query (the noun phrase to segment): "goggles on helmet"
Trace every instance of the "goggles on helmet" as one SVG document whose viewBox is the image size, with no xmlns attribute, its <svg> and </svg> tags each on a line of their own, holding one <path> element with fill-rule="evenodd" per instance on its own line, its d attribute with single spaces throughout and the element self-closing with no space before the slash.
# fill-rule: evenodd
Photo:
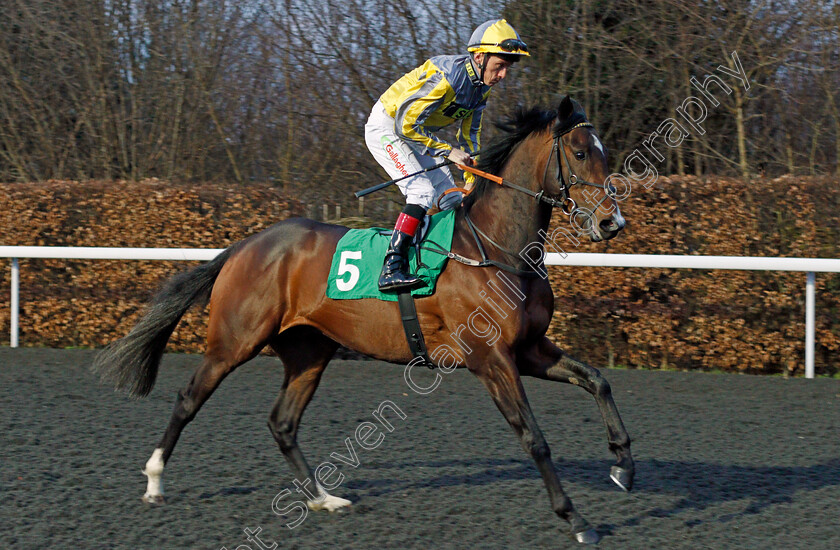
<svg viewBox="0 0 840 550">
<path fill-rule="evenodd" d="M 473 44 L 469 46 L 470 48 L 483 46 L 496 47 L 507 53 L 528 53 L 528 48 L 524 41 L 517 39 L 509 38 L 497 43 L 483 43 Z"/>
</svg>

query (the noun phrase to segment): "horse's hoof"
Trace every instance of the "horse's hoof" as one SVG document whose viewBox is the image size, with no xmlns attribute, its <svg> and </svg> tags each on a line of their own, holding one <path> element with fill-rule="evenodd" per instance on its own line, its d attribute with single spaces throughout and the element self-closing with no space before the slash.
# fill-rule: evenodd
<svg viewBox="0 0 840 550">
<path fill-rule="evenodd" d="M 632 489 L 633 481 L 633 475 L 630 471 L 618 466 L 612 466 L 610 472 L 610 478 L 624 491 L 628 492 Z"/>
<path fill-rule="evenodd" d="M 349 500 L 323 493 L 320 499 L 307 501 L 307 505 L 312 511 L 324 510 L 328 510 L 329 512 L 333 512 L 342 508 L 348 507 L 353 503 Z"/>
<path fill-rule="evenodd" d="M 588 529 L 574 534 L 574 537 L 576 541 L 582 544 L 596 544 L 600 541 L 600 537 L 593 527 Z"/>
<path fill-rule="evenodd" d="M 153 495 L 146 494 L 142 497 L 142 501 L 148 504 L 157 505 L 161 505 L 165 504 L 165 498 L 163 494 Z"/>
</svg>

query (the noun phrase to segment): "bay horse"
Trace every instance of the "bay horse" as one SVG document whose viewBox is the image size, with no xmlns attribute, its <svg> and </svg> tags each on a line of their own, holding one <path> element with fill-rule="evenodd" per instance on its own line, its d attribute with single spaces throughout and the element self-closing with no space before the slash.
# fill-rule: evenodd
<svg viewBox="0 0 840 550">
<path fill-rule="evenodd" d="M 415 301 L 427 349 L 456 349 L 450 345 L 455 337 L 460 348 L 451 354 L 446 368 L 467 367 L 483 384 L 537 467 L 547 488 L 553 511 L 568 524 L 568 534 L 581 543 L 595 543 L 600 536 L 576 510 L 562 488 L 545 440 L 532 413 L 520 377 L 524 375 L 578 385 L 594 396 L 606 427 L 609 450 L 618 458 L 609 475 L 624 491 L 632 488 L 634 469 L 629 438 L 611 394 L 610 385 L 598 370 L 567 355 L 546 337 L 555 302 L 548 279 L 534 271 L 534 260 L 518 252 L 535 243 L 544 244 L 553 208 L 558 205 L 574 215 L 573 205 L 592 204 L 578 233 L 596 242 L 614 237 L 625 225 L 608 178 L 607 152 L 579 104 L 566 96 L 555 110 L 520 110 L 503 126 L 500 138 L 483 150 L 478 168 L 504 178 L 502 186 L 481 177 L 457 210 L 450 258 L 461 260 L 484 258 L 479 267 L 449 260 L 433 294 Z M 301 484 L 318 489 L 318 497 L 306 502 L 311 509 L 337 510 L 352 503 L 327 493 L 318 483 L 296 441 L 301 416 L 317 388 L 325 368 L 340 345 L 382 361 L 409 365 L 412 360 L 396 303 L 372 299 L 334 300 L 326 297 L 327 280 L 337 243 L 349 228 L 298 218 L 282 221 L 231 246 L 213 260 L 169 280 L 152 301 L 146 313 L 125 337 L 108 345 L 96 357 L 93 368 L 107 380 L 137 396 L 146 396 L 152 389 L 165 346 L 179 320 L 190 306 L 210 302 L 207 341 L 203 361 L 187 385 L 179 391 L 168 427 L 145 467 L 148 487 L 143 499 L 151 503 L 163 503 L 162 474 L 182 431 L 227 375 L 270 345 L 284 363 L 285 378 L 268 420 L 270 431 Z M 471 316 L 470 330 L 464 330 L 464 322 L 481 307 L 485 314 L 494 309 L 498 334 L 489 340 Z M 492 287 L 502 273 L 509 289 L 507 310 L 479 289 Z"/>
</svg>

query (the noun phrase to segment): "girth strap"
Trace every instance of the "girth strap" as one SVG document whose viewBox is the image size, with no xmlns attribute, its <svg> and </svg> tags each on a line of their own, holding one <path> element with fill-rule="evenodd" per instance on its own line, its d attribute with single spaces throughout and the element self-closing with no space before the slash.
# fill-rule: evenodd
<svg viewBox="0 0 840 550">
<path fill-rule="evenodd" d="M 434 369 L 436 366 L 428 356 L 426 347 L 416 310 L 414 299 L 410 290 L 404 290 L 398 293 L 398 302 L 402 321 L 408 345 L 411 352 L 414 357 L 421 357 L 428 368 Z"/>
</svg>

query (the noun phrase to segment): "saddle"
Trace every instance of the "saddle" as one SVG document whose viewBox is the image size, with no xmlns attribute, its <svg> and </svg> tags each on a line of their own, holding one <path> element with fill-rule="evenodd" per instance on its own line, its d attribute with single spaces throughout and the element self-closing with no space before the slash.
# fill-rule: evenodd
<svg viewBox="0 0 840 550">
<path fill-rule="evenodd" d="M 382 228 L 352 229 L 339 240 L 332 261 L 326 292 L 327 297 L 333 299 L 359 299 L 372 298 L 387 301 L 398 301 L 398 295 L 394 293 L 382 293 L 378 287 L 378 279 L 384 257 L 390 240 L 391 230 Z M 409 269 L 423 281 L 423 285 L 410 291 L 413 296 L 428 296 L 434 293 L 437 280 L 444 269 L 447 261 L 447 254 L 451 249 L 452 237 L 454 230 L 455 211 L 446 211 L 425 218 L 423 227 L 417 234 L 423 233 L 422 240 L 408 250 Z"/>
<path fill-rule="evenodd" d="M 397 301 L 409 349 L 415 358 L 421 358 L 424 365 L 430 368 L 436 367 L 428 355 L 414 303 L 414 296 L 427 296 L 433 294 L 438 277 L 443 272 L 451 246 L 454 229 L 455 212 L 451 210 L 425 217 L 414 239 L 414 246 L 409 249 L 408 259 L 411 272 L 416 274 L 425 283 L 421 287 L 394 293 L 381 293 L 377 283 L 382 260 L 387 248 L 392 231 L 380 228 L 347 231 L 337 245 L 328 280 L 326 295 L 332 299 L 355 299 L 374 298 L 387 301 Z"/>
</svg>

